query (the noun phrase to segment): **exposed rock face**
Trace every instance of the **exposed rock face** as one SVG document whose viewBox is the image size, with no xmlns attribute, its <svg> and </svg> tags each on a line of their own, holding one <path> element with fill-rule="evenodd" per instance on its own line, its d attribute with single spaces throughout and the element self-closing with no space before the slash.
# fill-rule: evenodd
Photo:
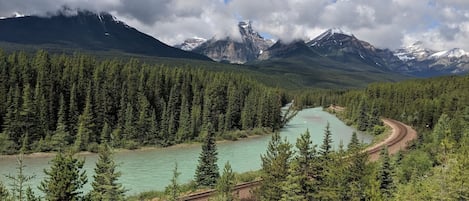
<svg viewBox="0 0 469 201">
<path fill-rule="evenodd" d="M 234 63 L 245 63 L 251 61 L 256 60 L 259 55 L 273 44 L 273 41 L 264 39 L 260 34 L 252 29 L 251 22 L 240 22 L 238 25 L 241 36 L 241 41 L 237 41 L 228 37 L 224 39 L 220 40 L 213 38 L 201 44 L 191 51 L 202 54 L 207 56 L 211 58 L 216 61 L 220 61 Z"/>
<path fill-rule="evenodd" d="M 194 52 L 205 55 L 212 59 L 216 61 L 232 63 L 244 63 L 251 60 L 256 59 L 252 51 L 253 50 L 248 49 L 246 45 L 240 42 L 237 42 L 228 38 L 224 40 L 218 40 L 212 39 L 202 44 L 193 50 Z"/>
</svg>

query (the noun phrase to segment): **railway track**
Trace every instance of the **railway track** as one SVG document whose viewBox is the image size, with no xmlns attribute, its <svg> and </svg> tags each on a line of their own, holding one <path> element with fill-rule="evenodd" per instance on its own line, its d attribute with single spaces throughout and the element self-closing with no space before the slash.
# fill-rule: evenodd
<svg viewBox="0 0 469 201">
<path fill-rule="evenodd" d="M 211 189 L 203 192 L 191 194 L 183 197 L 179 200 L 186 201 L 199 201 L 206 200 L 213 195 L 215 195 L 216 191 L 217 190 Z M 233 192 L 238 193 L 242 190 L 249 190 L 260 185 L 261 181 L 262 180 L 256 180 L 258 181 L 254 181 L 242 183 L 235 186 Z"/>
<path fill-rule="evenodd" d="M 384 145 L 386 145 L 389 147 L 393 146 L 400 142 L 407 136 L 408 132 L 408 131 L 405 125 L 402 123 L 398 121 L 390 119 L 384 119 L 387 121 L 395 125 L 396 128 L 397 126 L 397 131 L 393 131 L 393 132 L 397 132 L 397 135 L 391 137 L 393 138 L 389 139 L 386 139 L 387 142 L 383 143 L 384 144 L 374 146 L 366 150 L 370 155 L 379 153 Z"/>
<path fill-rule="evenodd" d="M 403 146 L 399 144 L 405 143 L 410 140 L 414 139 L 417 135 L 413 129 L 409 132 L 409 128 L 401 122 L 391 119 L 386 118 L 382 120 L 387 124 L 393 128 L 393 133 L 390 137 L 379 143 L 365 150 L 370 156 L 370 161 L 376 161 L 383 146 L 386 145 L 394 150 L 398 150 Z M 212 196 L 217 192 L 213 189 L 206 191 L 185 196 L 180 200 L 187 201 L 205 201 Z M 259 181 L 248 182 L 236 185 L 233 192 L 239 194 L 240 191 L 248 191 L 260 185 L 263 180 L 257 180 Z M 407 139 L 406 142 L 402 142 L 402 141 Z"/>
</svg>

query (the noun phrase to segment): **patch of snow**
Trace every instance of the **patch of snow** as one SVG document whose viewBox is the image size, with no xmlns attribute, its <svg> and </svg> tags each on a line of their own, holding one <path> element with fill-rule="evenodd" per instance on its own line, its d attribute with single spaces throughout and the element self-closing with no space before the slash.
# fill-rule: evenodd
<svg viewBox="0 0 469 201">
<path fill-rule="evenodd" d="M 260 49 L 259 54 L 262 54 L 263 52 L 263 50 L 261 50 Z"/>
<path fill-rule="evenodd" d="M 360 53 L 359 54 L 362 59 L 365 59 L 363 55 Z"/>
<path fill-rule="evenodd" d="M 331 37 L 336 34 L 340 34 L 349 36 L 353 36 L 354 35 L 349 32 L 347 32 L 339 28 L 331 28 L 321 34 L 315 38 L 311 40 L 312 44 L 312 45 L 309 46 L 314 46 L 316 45 L 316 41 L 320 41 L 324 39 L 327 40 Z M 337 41 L 334 41 L 335 44 L 337 44 Z"/>
<path fill-rule="evenodd" d="M 97 14 L 98 19 L 102 22 L 102 19 L 101 14 Z"/>
<path fill-rule="evenodd" d="M 17 18 L 20 17 L 24 17 L 25 15 L 18 12 L 14 12 L 13 17 Z"/>
<path fill-rule="evenodd" d="M 433 54 L 428 57 L 431 58 L 436 59 L 444 57 L 453 58 L 459 58 L 465 56 L 469 56 L 469 53 L 465 52 L 463 49 L 457 48 L 453 48 L 453 49 L 445 51 L 441 51 Z"/>
<path fill-rule="evenodd" d="M 208 40 L 203 38 L 197 37 L 192 37 L 194 38 L 187 39 L 180 45 L 180 49 L 187 51 L 190 51 L 196 48 L 202 44 L 203 43 L 207 41 Z"/>
<path fill-rule="evenodd" d="M 351 36 L 352 34 L 349 32 L 348 32 L 336 27 L 332 28 L 327 31 L 329 32 L 333 35 L 334 34 L 340 34 L 347 35 Z"/>
<path fill-rule="evenodd" d="M 407 55 L 408 54 L 402 53 L 396 53 L 395 56 L 397 56 L 400 60 L 405 61 L 407 61 L 415 59 L 415 57 Z"/>
<path fill-rule="evenodd" d="M 107 32 L 105 32 L 105 36 L 109 36 L 110 34 Z"/>
</svg>

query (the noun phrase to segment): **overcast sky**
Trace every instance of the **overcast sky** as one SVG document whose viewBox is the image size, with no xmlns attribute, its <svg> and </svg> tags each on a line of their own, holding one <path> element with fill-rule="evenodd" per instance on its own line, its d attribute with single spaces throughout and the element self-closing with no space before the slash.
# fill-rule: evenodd
<svg viewBox="0 0 469 201">
<path fill-rule="evenodd" d="M 421 40 L 427 47 L 437 50 L 459 47 L 469 51 L 469 0 L 0 0 L 0 16 L 10 16 L 16 12 L 27 15 L 44 15 L 58 10 L 64 6 L 75 8 L 109 12 L 114 15 L 120 20 L 162 41 L 172 45 L 181 42 L 187 38 L 196 36 L 205 38 L 230 36 L 234 37 L 239 36 L 236 23 L 240 20 L 252 20 L 254 29 L 275 39 L 290 40 L 299 38 L 304 39 L 313 38 L 329 28 L 338 27 L 352 33 L 358 38 L 369 42 L 378 47 L 394 49 Z"/>
</svg>

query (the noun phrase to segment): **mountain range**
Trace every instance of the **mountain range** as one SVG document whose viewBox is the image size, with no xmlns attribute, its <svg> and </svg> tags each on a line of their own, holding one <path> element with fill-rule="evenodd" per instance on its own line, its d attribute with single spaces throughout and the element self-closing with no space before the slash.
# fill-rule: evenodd
<svg viewBox="0 0 469 201">
<path fill-rule="evenodd" d="M 423 44 L 420 41 L 410 46 L 398 49 L 394 51 L 378 48 L 368 42 L 358 39 L 352 34 L 344 31 L 338 28 L 333 28 L 326 31 L 315 38 L 308 41 L 296 40 L 287 44 L 282 41 L 278 41 L 274 44 L 272 40 L 265 39 L 253 29 L 251 23 L 244 22 L 240 22 L 239 27 L 242 41 L 236 41 L 229 38 L 219 40 L 213 39 L 207 40 L 199 38 L 189 39 L 176 47 L 206 55 L 216 61 L 223 61 L 233 63 L 249 63 L 255 61 L 263 61 L 278 57 L 284 57 L 302 52 L 302 53 L 309 52 L 308 54 L 313 57 L 319 56 L 324 57 L 340 62 L 347 62 L 353 60 L 357 60 L 367 65 L 373 66 L 379 69 L 415 76 L 426 77 L 448 74 L 459 74 L 469 72 L 469 54 L 462 49 L 456 48 L 450 50 L 438 51 L 423 48 Z"/>
<path fill-rule="evenodd" d="M 0 48 L 5 49 L 19 50 L 44 49 L 57 53 L 72 53 L 76 51 L 83 51 L 95 54 L 106 53 L 105 56 L 117 57 L 126 56 L 143 58 L 147 61 L 158 62 L 164 65 L 186 65 L 222 69 L 241 70 L 254 74 L 259 78 L 265 80 L 267 84 L 277 86 L 287 86 L 291 88 L 300 88 L 306 86 L 311 86 L 324 88 L 345 87 L 362 87 L 371 82 L 396 81 L 410 78 L 410 75 L 427 76 L 464 73 L 468 71 L 468 54 L 460 49 L 439 52 L 422 48 L 417 45 L 400 49 L 394 52 L 390 50 L 377 48 L 368 42 L 359 39 L 352 34 L 336 28 L 329 30 L 309 41 L 299 40 L 285 42 L 281 40 L 275 41 L 263 37 L 254 30 L 251 21 L 243 21 L 238 24 L 240 38 L 191 38 L 173 48 L 154 38 L 131 27 L 107 13 L 95 13 L 88 11 L 80 11 L 72 15 L 60 12 L 56 15 L 46 17 L 34 16 L 16 16 L 8 18 L 0 19 Z M 235 63 L 235 65 L 224 63 Z"/>
</svg>

